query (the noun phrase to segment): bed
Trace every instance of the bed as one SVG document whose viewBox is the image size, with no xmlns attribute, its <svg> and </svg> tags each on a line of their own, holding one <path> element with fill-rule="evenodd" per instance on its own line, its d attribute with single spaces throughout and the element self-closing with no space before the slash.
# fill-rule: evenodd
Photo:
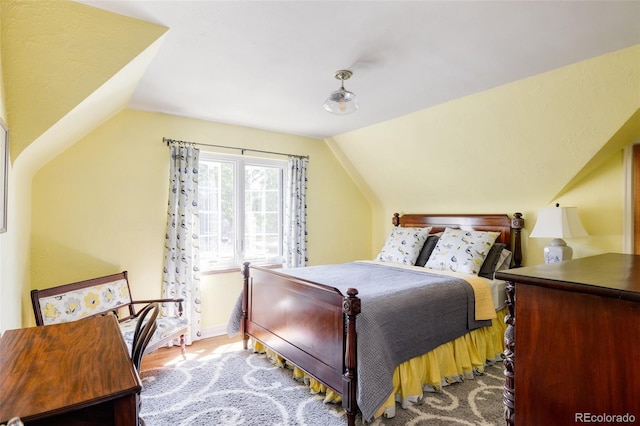
<svg viewBox="0 0 640 426">
<path fill-rule="evenodd" d="M 517 213 L 511 218 L 507 215 L 394 214 L 392 232 L 376 260 L 336 265 L 325 265 L 280 270 L 257 267 L 245 263 L 243 268 L 244 288 L 238 303 L 237 327 L 242 335 L 246 350 L 250 338 L 268 348 L 340 399 L 350 425 L 354 425 L 358 412 L 367 422 L 381 415 L 409 380 L 401 375 L 414 370 L 422 356 L 439 357 L 437 350 L 455 351 L 460 342 L 475 338 L 473 333 L 483 333 L 498 325 L 504 319 L 495 312 L 501 308 L 497 299 L 503 300 L 504 287 L 490 279 L 478 277 L 478 269 L 484 268 L 490 252 L 508 255 L 507 267 L 519 267 L 522 260 L 520 234 L 523 224 L 522 215 Z M 475 256 L 482 251 L 481 262 L 459 263 L 442 265 L 461 256 L 450 253 L 450 238 L 468 238 L 482 238 L 483 250 L 476 250 L 481 245 L 469 246 L 463 255 Z M 422 256 L 428 241 L 434 242 L 423 267 L 414 265 L 418 260 L 413 249 L 413 259 L 406 258 L 406 241 L 418 246 L 417 257 Z M 393 241 L 394 234 L 403 235 L 401 245 Z M 417 318 L 421 327 L 404 326 Z M 487 290 L 493 313 L 487 313 Z M 404 253 L 397 260 L 398 249 Z"/>
</svg>

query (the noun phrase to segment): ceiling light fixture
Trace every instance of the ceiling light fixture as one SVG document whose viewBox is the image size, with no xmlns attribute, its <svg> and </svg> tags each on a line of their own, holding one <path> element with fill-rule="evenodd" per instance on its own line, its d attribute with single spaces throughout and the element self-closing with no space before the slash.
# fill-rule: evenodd
<svg viewBox="0 0 640 426">
<path fill-rule="evenodd" d="M 343 115 L 351 113 L 355 111 L 359 108 L 358 102 L 355 94 L 344 89 L 344 80 L 348 80 L 352 76 L 352 72 L 348 70 L 340 70 L 335 73 L 335 78 L 341 80 L 341 88 L 331 93 L 323 105 L 326 110 L 334 114 Z"/>
</svg>

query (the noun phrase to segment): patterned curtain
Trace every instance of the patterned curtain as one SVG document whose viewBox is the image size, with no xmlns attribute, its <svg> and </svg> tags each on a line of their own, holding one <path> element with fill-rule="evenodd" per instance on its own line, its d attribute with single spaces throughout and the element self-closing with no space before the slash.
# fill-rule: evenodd
<svg viewBox="0 0 640 426">
<path fill-rule="evenodd" d="M 306 223 L 306 207 L 307 174 L 308 160 L 300 157 L 290 157 L 288 167 L 288 179 L 289 187 L 287 192 L 285 214 L 285 259 L 287 267 L 304 267 L 308 261 L 306 240 L 307 236 Z"/>
<path fill-rule="evenodd" d="M 162 296 L 166 298 L 177 297 L 183 298 L 183 314 L 190 324 L 190 329 L 185 337 L 187 345 L 201 338 L 201 306 L 198 239 L 199 231 L 198 203 L 198 168 L 199 150 L 192 145 L 181 143 L 170 143 L 171 158 L 167 226 L 165 238 L 164 265 L 163 269 Z M 174 303 L 163 304 L 162 315 L 176 315 L 177 307 Z"/>
</svg>

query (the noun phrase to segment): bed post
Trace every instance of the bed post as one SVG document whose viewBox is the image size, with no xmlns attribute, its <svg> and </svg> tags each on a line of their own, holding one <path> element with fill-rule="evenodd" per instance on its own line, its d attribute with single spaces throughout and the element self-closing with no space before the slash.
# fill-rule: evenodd
<svg viewBox="0 0 640 426">
<path fill-rule="evenodd" d="M 248 347 L 248 341 L 249 337 L 246 331 L 247 327 L 248 313 L 248 297 L 249 291 L 250 269 L 250 262 L 244 262 L 243 266 L 241 271 L 243 276 L 243 285 L 242 302 L 240 324 L 240 332 L 242 337 L 243 343 L 243 348 L 245 351 Z"/>
<path fill-rule="evenodd" d="M 345 355 L 344 353 L 345 371 L 343 377 L 342 405 L 347 415 L 348 422 L 348 426 L 355 426 L 355 418 L 357 413 L 356 390 L 357 344 L 356 321 L 356 317 L 361 311 L 361 299 L 357 297 L 358 291 L 353 288 L 349 288 L 343 302 L 343 309 L 346 320 L 346 324 Z"/>
<path fill-rule="evenodd" d="M 522 253 L 521 240 L 521 231 L 524 226 L 524 220 L 522 217 L 522 213 L 516 212 L 513 217 L 511 221 L 511 227 L 514 232 L 513 257 L 514 263 L 514 267 L 521 267 L 523 257 Z"/>
<path fill-rule="evenodd" d="M 507 426 L 514 426 L 515 420 L 515 350 L 515 282 L 506 281 L 506 304 L 508 309 L 508 313 L 504 319 L 507 325 L 504 337 L 505 346 L 503 363 L 505 367 L 503 373 L 505 377 L 505 381 L 503 389 L 504 419 Z"/>
<path fill-rule="evenodd" d="M 514 414 L 515 410 L 515 347 L 515 283 L 506 281 L 506 305 L 508 309 L 508 313 L 505 317 L 505 322 L 507 325 L 504 336 L 505 349 L 503 363 L 505 367 L 503 373 L 505 377 L 505 382 L 503 390 L 504 420 L 508 426 L 512 426 L 516 423 Z M 512 219 L 511 226 L 515 234 L 513 248 L 514 267 L 522 267 L 521 231 L 524 226 L 524 220 L 521 213 L 516 212 Z"/>
</svg>

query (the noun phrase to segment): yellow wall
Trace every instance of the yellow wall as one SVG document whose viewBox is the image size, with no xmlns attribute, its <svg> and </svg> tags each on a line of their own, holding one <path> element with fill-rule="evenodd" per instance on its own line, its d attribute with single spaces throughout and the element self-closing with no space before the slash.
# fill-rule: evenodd
<svg viewBox="0 0 640 426">
<path fill-rule="evenodd" d="M 5 234 L 0 234 L 0 300 L 15 300 L 15 297 L 10 297 L 9 293 L 11 290 L 8 284 L 9 280 L 8 271 L 8 265 L 5 264 L 4 259 L 6 258 L 10 248 Z M 5 123 L 7 123 L 7 117 L 5 104 L 3 71 L 2 60 L 2 55 L 0 55 L 0 118 Z M 16 317 L 14 312 L 2 313 L 3 309 L 0 309 L 0 333 L 4 328 L 3 323 L 9 323 L 12 317 Z M 2 21 L 0 18 L 0 53 L 2 50 Z M 2 6 L 0 3 L 0 16 L 2 12 Z"/>
<path fill-rule="evenodd" d="M 607 153 L 601 164 L 614 156 L 619 159 L 623 145 L 631 143 L 639 136 L 637 126 L 622 138 L 616 133 L 640 108 L 640 45 L 632 47 L 528 78 L 398 118 L 334 137 L 330 145 L 349 161 L 349 172 L 365 182 L 373 200 L 379 200 L 379 204 L 373 203 L 373 255 L 381 246 L 391 226 L 388 219 L 394 212 L 505 213 L 522 212 L 526 219 L 526 235 L 533 228 L 538 209 L 556 201 L 555 197 L 599 153 Z M 597 177 L 582 181 L 583 191 L 576 187 L 569 198 L 586 217 L 597 217 L 604 222 L 619 224 L 622 217 L 622 183 L 597 170 Z M 542 262 L 542 248 L 549 241 L 531 242 L 535 250 L 525 250 L 525 264 Z M 577 249 L 576 253 L 609 251 L 612 247 L 611 241 L 591 240 L 574 244 L 589 244 L 589 249 Z M 605 209 L 594 204 L 592 187 L 597 189 L 609 203 Z M 622 241 L 622 230 L 619 225 L 608 237 Z"/>
<path fill-rule="evenodd" d="M 35 176 L 33 182 L 31 277 L 31 288 L 42 288 L 124 270 L 129 270 L 134 299 L 160 296 L 160 288 L 168 191 L 169 149 L 162 142 L 163 137 L 213 144 L 220 144 L 310 156 L 308 198 L 309 259 L 311 264 L 330 263 L 367 258 L 370 250 L 370 206 L 322 140 L 313 139 L 140 111 L 125 110 L 46 165 Z M 203 276 L 202 284 L 203 306 L 203 329 L 224 325 L 240 288 L 240 274 Z"/>
<path fill-rule="evenodd" d="M 167 31 L 166 27 L 107 12 L 93 7 L 67 0 L 47 1 L 27 1 L 3 0 L 6 41 L 3 54 L 12 59 L 6 63 L 6 75 L 12 82 L 6 89 L 7 103 L 12 106 L 8 113 L 12 126 L 12 158 L 16 159 L 26 147 L 47 131 L 69 113 L 152 43 Z"/>
<path fill-rule="evenodd" d="M 588 256 L 608 252 L 622 252 L 623 216 L 624 196 L 623 151 L 618 151 L 603 164 L 554 201 L 563 206 L 579 206 L 578 210 L 585 229 L 589 232 L 589 237 L 566 240 L 567 244 L 573 248 L 575 258 Z M 548 244 L 549 239 L 531 239 L 531 247 L 535 247 L 535 252 L 541 256 L 543 248 Z M 550 207 L 555 204 L 551 204 L 540 207 Z"/>
<path fill-rule="evenodd" d="M 527 225 L 524 234 L 526 264 L 541 263 L 545 239 L 527 239 L 539 209 L 556 202 L 577 206 L 591 237 L 567 241 L 578 256 L 621 250 L 623 197 L 622 147 L 640 139 L 638 126 L 627 125 L 640 110 L 640 46 L 636 46 L 506 85 L 393 120 L 323 141 L 183 118 L 122 109 L 167 29 L 72 2 L 1 0 L 0 114 L 11 128 L 13 150 L 9 186 L 9 232 L 0 235 L 0 330 L 33 324 L 29 290 L 126 269 L 130 270 L 135 297 L 158 296 L 168 181 L 168 149 L 161 143 L 162 137 L 232 145 L 310 155 L 309 248 L 312 265 L 372 257 L 377 253 L 390 229 L 392 212 L 524 213 Z M 202 300 L 210 302 L 203 319 L 205 329 L 223 326 L 240 287 L 240 276 L 236 273 L 203 277 Z M 75 49 L 63 49 L 70 42 Z"/>
<path fill-rule="evenodd" d="M 20 244 L 21 238 L 29 233 L 27 225 L 29 213 L 20 208 L 24 200 L 23 196 L 25 187 L 20 183 L 14 164 L 10 163 L 8 173 L 8 193 L 7 232 L 0 234 L 0 333 L 6 329 L 19 328 L 21 324 L 21 316 L 22 298 L 26 294 L 24 285 L 27 281 L 25 276 L 27 257 L 24 246 Z M 4 55 L 0 55 L 0 117 L 11 129 L 6 98 L 8 84 L 5 69 L 7 61 Z M 4 33 L 4 20 L 0 18 L 0 51 L 2 53 L 6 40 Z M 0 2 L 0 17 L 4 16 L 6 2 Z"/>
<path fill-rule="evenodd" d="M 117 15 L 71 1 L 41 1 L 1 0 L 0 5 L 3 116 L 10 128 L 10 154 L 12 162 L 9 171 L 8 232 L 0 236 L 0 293 L 0 331 L 32 322 L 33 316 L 29 297 L 31 270 L 30 260 L 31 220 L 31 182 L 33 175 L 41 166 L 73 144 L 82 136 L 125 106 L 139 79 L 158 47 L 158 40 L 167 28 Z"/>
</svg>

